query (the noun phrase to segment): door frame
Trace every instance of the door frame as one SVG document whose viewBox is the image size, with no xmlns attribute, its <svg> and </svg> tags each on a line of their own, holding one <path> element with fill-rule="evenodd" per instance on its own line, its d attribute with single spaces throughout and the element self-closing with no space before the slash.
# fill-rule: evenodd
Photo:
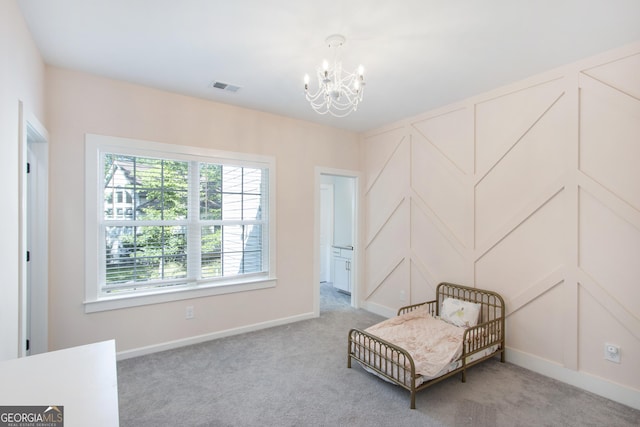
<svg viewBox="0 0 640 427">
<path fill-rule="evenodd" d="M 314 268 L 313 277 L 314 281 L 313 302 L 313 310 L 315 318 L 320 316 L 320 223 L 321 215 L 320 206 L 322 175 L 327 175 L 340 176 L 354 179 L 354 204 L 353 221 L 354 243 L 352 264 L 353 276 L 353 284 L 351 294 L 351 306 L 358 309 L 360 305 L 358 297 L 361 279 L 360 269 L 362 253 L 360 235 L 361 237 L 360 226 L 363 222 L 361 217 L 360 200 L 361 190 L 360 186 L 362 181 L 360 172 L 356 171 L 322 167 L 315 167 L 314 202 Z"/>
<path fill-rule="evenodd" d="M 20 130 L 18 151 L 19 171 L 19 314 L 18 353 L 19 357 L 48 351 L 48 148 L 49 135 L 46 129 L 33 113 L 32 114 L 20 100 L 19 107 Z M 32 173 L 27 174 L 27 161 L 31 164 Z M 26 256 L 28 250 L 31 255 L 31 261 L 27 263 Z M 30 342 L 30 350 L 25 346 L 28 338 Z M 37 294 L 39 298 L 30 298 L 31 293 Z M 32 236 L 39 236 L 31 240 Z"/>
</svg>

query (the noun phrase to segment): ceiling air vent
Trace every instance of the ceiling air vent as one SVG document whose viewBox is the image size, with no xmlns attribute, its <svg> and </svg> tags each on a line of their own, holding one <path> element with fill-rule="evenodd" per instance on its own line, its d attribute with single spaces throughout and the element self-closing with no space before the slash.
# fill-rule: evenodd
<svg viewBox="0 0 640 427">
<path fill-rule="evenodd" d="M 241 87 L 239 86 L 226 83 L 215 80 L 211 82 L 209 86 L 216 89 L 223 90 L 225 91 L 234 93 L 241 89 Z"/>
</svg>

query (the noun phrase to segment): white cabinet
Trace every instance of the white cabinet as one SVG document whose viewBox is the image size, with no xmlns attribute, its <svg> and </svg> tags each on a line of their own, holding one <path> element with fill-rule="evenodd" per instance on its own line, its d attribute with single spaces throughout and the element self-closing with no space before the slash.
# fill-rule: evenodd
<svg viewBox="0 0 640 427">
<path fill-rule="evenodd" d="M 353 250 L 351 249 L 340 247 L 333 247 L 332 251 L 334 268 L 333 286 L 340 291 L 347 293 L 351 293 L 351 288 L 353 279 L 352 276 L 352 270 L 351 268 L 352 264 Z"/>
</svg>

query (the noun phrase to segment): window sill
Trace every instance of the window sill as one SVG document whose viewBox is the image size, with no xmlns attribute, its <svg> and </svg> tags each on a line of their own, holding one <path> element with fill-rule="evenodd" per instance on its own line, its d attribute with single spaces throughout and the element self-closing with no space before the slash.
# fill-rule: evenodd
<svg viewBox="0 0 640 427">
<path fill-rule="evenodd" d="M 204 297 L 270 288 L 277 286 L 275 277 L 244 282 L 238 282 L 225 284 L 203 285 L 196 287 L 187 287 L 158 291 L 151 293 L 103 297 L 96 300 L 84 302 L 85 313 L 90 313 L 163 303 L 188 299 Z"/>
</svg>

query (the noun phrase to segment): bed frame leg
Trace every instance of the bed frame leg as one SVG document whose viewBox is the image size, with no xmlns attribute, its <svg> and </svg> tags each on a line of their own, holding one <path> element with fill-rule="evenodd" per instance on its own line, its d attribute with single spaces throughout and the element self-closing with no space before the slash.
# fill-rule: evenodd
<svg viewBox="0 0 640 427">
<path fill-rule="evenodd" d="M 501 363 L 504 363 L 505 361 L 505 354 L 504 349 L 501 353 L 500 360 Z"/>
<path fill-rule="evenodd" d="M 416 409 L 415 396 L 415 391 L 411 391 L 411 403 L 410 408 L 412 409 Z"/>
<path fill-rule="evenodd" d="M 466 370 L 462 370 L 462 382 L 465 383 L 466 381 Z"/>
</svg>

